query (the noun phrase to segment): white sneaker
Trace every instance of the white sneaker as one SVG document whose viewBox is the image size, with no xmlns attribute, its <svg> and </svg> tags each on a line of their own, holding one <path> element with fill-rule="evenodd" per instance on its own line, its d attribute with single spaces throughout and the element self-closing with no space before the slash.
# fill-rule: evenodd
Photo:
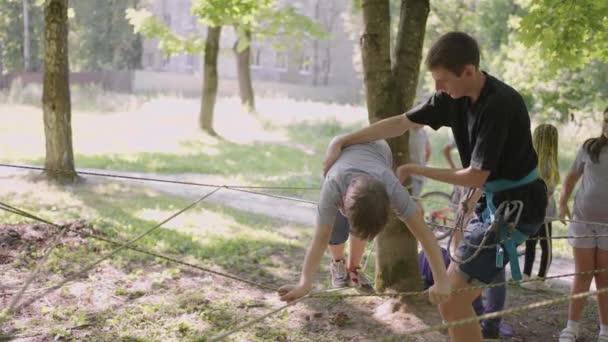
<svg viewBox="0 0 608 342">
<path fill-rule="evenodd" d="M 375 292 L 373 285 L 367 278 L 364 272 L 359 268 L 353 271 L 349 271 L 349 276 L 352 287 L 356 289 L 360 293 L 367 294 L 371 294 Z"/>
<path fill-rule="evenodd" d="M 332 286 L 335 288 L 340 288 L 348 286 L 349 275 L 344 260 L 336 261 L 332 259 L 330 265 L 330 270 Z"/>
<path fill-rule="evenodd" d="M 544 279 L 542 279 L 542 280 L 537 277 L 531 278 L 527 276 L 524 275 L 523 280 L 530 280 L 519 284 L 521 287 L 526 289 L 529 290 L 535 291 L 542 290 L 547 290 L 548 288 L 547 284 L 546 284 Z"/>
<path fill-rule="evenodd" d="M 565 330 L 562 330 L 559 336 L 558 342 L 576 342 L 577 338 L 578 338 L 578 334 L 571 330 L 567 328 L 563 329 Z"/>
</svg>

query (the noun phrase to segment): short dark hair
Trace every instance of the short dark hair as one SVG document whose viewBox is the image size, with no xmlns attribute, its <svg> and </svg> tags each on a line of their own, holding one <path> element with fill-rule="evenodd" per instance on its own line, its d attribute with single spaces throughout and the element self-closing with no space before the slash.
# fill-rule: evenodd
<svg viewBox="0 0 608 342">
<path fill-rule="evenodd" d="M 353 179 L 349 185 L 344 201 L 345 214 L 351 227 L 351 233 L 356 237 L 363 240 L 372 240 L 384 227 L 388 220 L 390 205 L 389 198 L 384 184 L 370 176 L 366 175 L 360 175 Z"/>
<path fill-rule="evenodd" d="M 463 32 L 453 31 L 443 35 L 432 45 L 427 54 L 425 61 L 427 68 L 431 70 L 438 67 L 442 67 L 459 76 L 462 74 L 465 66 L 470 64 L 479 69 L 480 55 L 479 48 L 476 40 L 469 35 Z"/>
</svg>

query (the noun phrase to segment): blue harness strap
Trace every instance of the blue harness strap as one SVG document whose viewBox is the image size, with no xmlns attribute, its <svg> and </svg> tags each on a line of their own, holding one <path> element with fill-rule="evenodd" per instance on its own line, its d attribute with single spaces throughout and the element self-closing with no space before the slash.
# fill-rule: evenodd
<svg viewBox="0 0 608 342">
<path fill-rule="evenodd" d="M 486 209 L 483 214 L 483 218 L 484 222 L 492 222 L 494 219 L 496 208 L 493 201 L 495 192 L 500 192 L 516 188 L 533 182 L 539 178 L 538 170 L 535 167 L 528 175 L 521 179 L 516 181 L 501 179 L 488 182 L 484 185 L 483 189 L 486 196 Z M 512 278 L 516 280 L 521 280 L 522 276 L 517 255 L 516 247 L 524 241 L 528 239 L 528 236 L 517 229 L 515 229 L 509 239 L 504 242 L 503 249 L 508 256 L 510 261 Z M 501 248 L 497 246 L 496 267 L 504 267 Z M 504 224 L 499 230 L 498 239 L 500 241 L 507 239 L 507 228 Z"/>
</svg>

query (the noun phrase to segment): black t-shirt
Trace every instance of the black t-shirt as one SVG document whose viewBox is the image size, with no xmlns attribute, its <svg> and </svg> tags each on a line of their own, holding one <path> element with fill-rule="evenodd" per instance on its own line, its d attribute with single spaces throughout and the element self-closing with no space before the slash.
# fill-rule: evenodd
<svg viewBox="0 0 608 342">
<path fill-rule="evenodd" d="M 519 180 L 529 174 L 537 165 L 537 156 L 532 144 L 529 115 L 522 97 L 515 89 L 486 73 L 486 80 L 477 101 L 473 104 L 469 97 L 454 99 L 446 92 L 437 92 L 427 101 L 405 113 L 411 121 L 429 126 L 436 130 L 445 126 L 451 128 L 463 167 L 471 166 L 475 169 L 490 171 L 488 181 L 500 179 Z M 504 200 L 524 200 L 524 215 L 526 223 L 535 222 L 540 216 L 544 217 L 544 209 L 546 205 L 546 191 L 544 183 L 540 180 L 530 185 L 496 194 L 494 202 L 497 206 Z M 542 205 L 542 213 L 536 207 Z"/>
</svg>

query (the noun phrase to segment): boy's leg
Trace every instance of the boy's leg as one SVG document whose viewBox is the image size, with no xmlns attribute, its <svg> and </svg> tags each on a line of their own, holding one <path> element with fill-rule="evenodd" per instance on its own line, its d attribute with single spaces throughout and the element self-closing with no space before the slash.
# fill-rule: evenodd
<svg viewBox="0 0 608 342">
<path fill-rule="evenodd" d="M 343 287 L 348 286 L 348 273 L 344 257 L 345 242 L 348 240 L 349 232 L 349 227 L 347 219 L 338 212 L 336 217 L 329 244 L 329 248 L 332 259 L 330 263 L 330 270 L 332 286 L 337 287 Z"/>
<path fill-rule="evenodd" d="M 358 238 L 354 236 L 350 236 L 350 243 L 349 256 L 347 266 L 350 271 L 354 270 L 360 267 L 361 262 L 367 243 L 367 241 Z"/>
<path fill-rule="evenodd" d="M 353 236 L 350 236 L 350 246 L 349 257 L 347 267 L 351 284 L 357 291 L 364 293 L 371 293 L 375 291 L 372 283 L 366 276 L 364 271 L 360 269 L 360 266 L 367 242 Z"/>
<path fill-rule="evenodd" d="M 472 291 L 453 293 L 448 300 L 439 306 L 440 311 L 444 320 L 451 322 L 469 318 L 475 317 L 475 313 L 472 307 L 472 303 L 476 298 L 480 296 L 481 289 L 471 290 Z M 482 335 L 478 322 L 474 322 L 467 324 L 458 326 L 449 329 L 450 338 L 452 342 L 478 342 L 482 341 Z M 450 282 L 453 291 L 472 286 L 465 277 L 468 277 L 460 271 L 458 264 L 452 263 L 448 270 L 448 275 Z"/>
<path fill-rule="evenodd" d="M 345 260 L 344 255 L 345 245 L 343 242 L 342 244 L 336 245 L 329 245 L 329 249 L 332 259 L 332 260 L 336 261 Z"/>
<path fill-rule="evenodd" d="M 506 302 L 506 286 L 503 285 L 490 288 L 486 290 L 486 306 L 484 314 L 494 313 L 503 310 Z M 482 321 L 482 333 L 485 338 L 499 338 L 500 332 L 500 326 L 502 319 L 500 317 Z M 493 283 L 505 283 L 505 272 L 504 268 L 502 270 L 492 282 Z"/>
</svg>

